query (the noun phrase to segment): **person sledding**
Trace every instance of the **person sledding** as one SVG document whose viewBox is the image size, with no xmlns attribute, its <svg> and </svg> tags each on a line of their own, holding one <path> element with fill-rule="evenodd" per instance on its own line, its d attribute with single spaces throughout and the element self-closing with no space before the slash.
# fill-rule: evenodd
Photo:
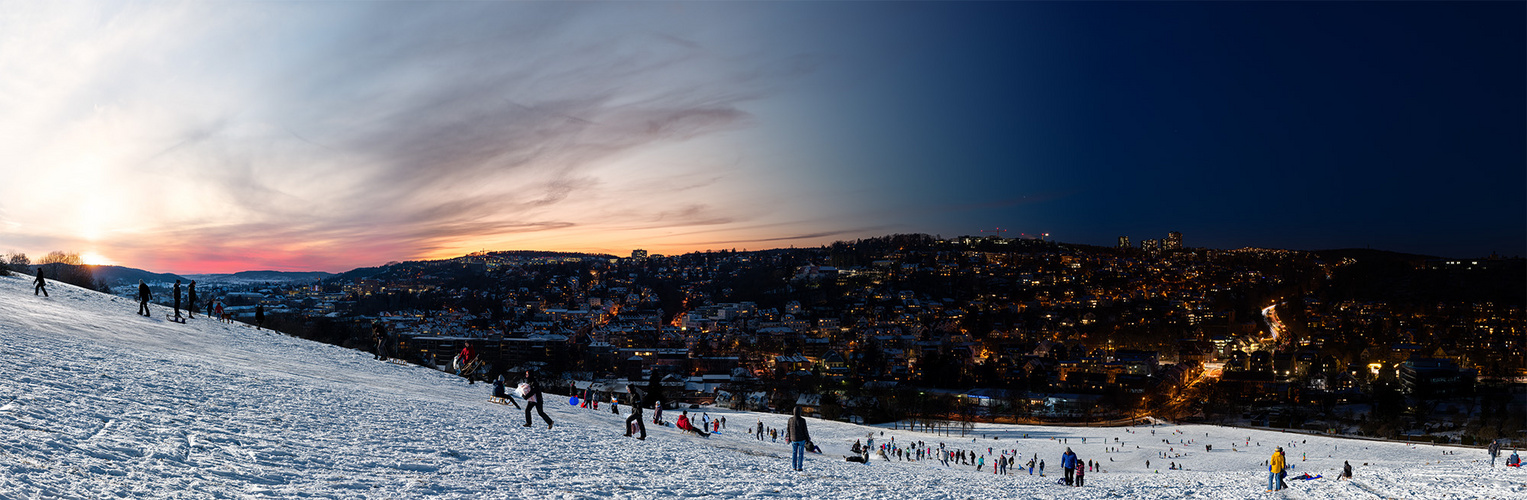
<svg viewBox="0 0 1527 500">
<path fill-rule="evenodd" d="M 681 413 L 676 422 L 675 426 L 681 430 L 693 433 L 702 437 L 708 437 L 709 433 L 704 430 L 697 427 L 692 423 L 687 413 L 687 409 Z"/>
<path fill-rule="evenodd" d="M 512 405 L 518 409 L 521 408 L 506 391 L 505 383 L 502 374 L 493 382 L 493 394 L 490 398 L 490 402 L 506 405 Z"/>
<path fill-rule="evenodd" d="M 1513 450 L 1512 454 L 1507 459 L 1506 465 L 1512 467 L 1521 467 L 1522 463 L 1517 451 L 1518 450 Z"/>
</svg>

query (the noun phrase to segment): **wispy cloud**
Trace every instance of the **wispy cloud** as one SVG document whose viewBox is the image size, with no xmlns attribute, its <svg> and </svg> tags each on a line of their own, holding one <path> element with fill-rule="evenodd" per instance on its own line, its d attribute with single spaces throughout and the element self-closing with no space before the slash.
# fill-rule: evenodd
<svg viewBox="0 0 1527 500">
<path fill-rule="evenodd" d="M 112 248 L 119 262 L 157 268 L 185 268 L 184 262 L 227 262 L 236 267 L 309 267 L 348 266 L 522 242 L 532 244 L 616 230 L 628 237 L 681 227 L 734 225 L 763 214 L 738 209 L 720 194 L 748 189 L 726 174 L 731 165 L 708 166 L 704 157 L 736 161 L 736 156 L 675 152 L 756 125 L 747 107 L 806 70 L 796 56 L 746 58 L 717 38 L 632 6 L 552 3 L 340 3 L 140 4 L 51 6 L 0 26 L 11 37 L 0 50 L 0 70 L 12 84 L 0 83 L 1 105 L 0 134 L 43 128 L 55 134 L 27 134 L 0 144 L 0 159 L 45 168 L 72 164 L 41 182 L 70 182 L 68 176 L 93 175 L 80 194 L 103 197 L 92 209 L 63 214 L 35 208 L 14 215 L 20 227 L 0 226 L 5 240 Z M 0 193 L 22 204 L 41 203 L 41 186 L 8 184 Z"/>
</svg>

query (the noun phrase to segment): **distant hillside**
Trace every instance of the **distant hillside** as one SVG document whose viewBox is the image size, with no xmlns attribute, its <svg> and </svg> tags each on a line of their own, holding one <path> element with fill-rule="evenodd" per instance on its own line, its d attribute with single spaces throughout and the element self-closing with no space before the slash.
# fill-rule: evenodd
<svg viewBox="0 0 1527 500">
<path fill-rule="evenodd" d="M 193 275 L 189 277 L 202 281 L 212 283 L 250 283 L 273 282 L 311 282 L 329 278 L 335 275 L 324 272 L 294 272 L 266 271 L 245 271 L 232 274 L 215 274 Z"/>
<path fill-rule="evenodd" d="M 1351 258 L 1359 260 L 1369 260 L 1387 262 L 1397 262 L 1418 263 L 1439 258 L 1434 256 L 1427 256 L 1372 249 L 1331 249 L 1310 252 L 1327 261 L 1345 258 Z"/>
<path fill-rule="evenodd" d="M 1434 257 L 1366 249 L 1322 250 L 1314 253 L 1328 262 L 1350 257 L 1357 262 L 1337 269 L 1330 283 L 1320 292 L 1328 300 L 1384 301 L 1399 304 L 1421 305 L 1453 300 L 1515 304 L 1527 302 L 1527 262 L 1522 259 L 1478 260 L 1485 265 L 1471 266 L 1433 265 L 1447 260 Z"/>
<path fill-rule="evenodd" d="M 91 266 L 96 280 L 103 281 L 109 285 L 132 284 L 140 280 L 147 282 L 172 282 L 177 279 L 187 279 L 178 275 L 167 273 L 155 273 L 139 269 L 110 265 L 103 265 L 99 266 Z"/>
</svg>

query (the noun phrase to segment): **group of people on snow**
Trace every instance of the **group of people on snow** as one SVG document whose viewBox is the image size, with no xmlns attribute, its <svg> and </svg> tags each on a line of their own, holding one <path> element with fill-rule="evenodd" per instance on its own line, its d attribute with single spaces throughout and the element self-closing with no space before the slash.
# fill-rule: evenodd
<svg viewBox="0 0 1527 500">
<path fill-rule="evenodd" d="M 172 312 L 171 321 L 184 323 L 187 319 L 195 319 L 195 315 L 199 310 L 199 303 L 195 280 L 191 280 L 185 294 L 186 306 L 182 308 L 182 284 L 180 280 L 176 280 L 172 288 Z M 152 290 L 144 280 L 140 280 L 138 285 L 137 296 L 139 300 L 139 308 L 137 314 L 147 317 L 152 316 L 149 304 L 154 298 Z M 225 313 L 225 305 L 220 301 L 214 298 L 209 298 L 206 304 L 205 315 L 229 324 L 233 321 L 230 315 Z M 255 307 L 255 325 L 256 329 L 262 329 L 265 317 L 263 303 Z M 183 309 L 187 312 L 183 317 L 181 313 Z M 43 278 L 39 274 L 39 282 Z"/>
</svg>

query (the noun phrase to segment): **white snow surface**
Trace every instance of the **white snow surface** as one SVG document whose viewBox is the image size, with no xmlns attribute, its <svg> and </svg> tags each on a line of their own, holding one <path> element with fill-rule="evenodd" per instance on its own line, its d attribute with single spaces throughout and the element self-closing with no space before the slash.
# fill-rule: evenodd
<svg viewBox="0 0 1527 500">
<path fill-rule="evenodd" d="M 576 408 L 553 395 L 546 409 L 557 425 L 523 427 L 524 412 L 486 401 L 491 387 L 416 366 L 374 361 L 370 354 L 201 318 L 182 324 L 165 321 L 163 307 L 154 306 L 155 318 L 137 316 L 133 301 L 50 282 L 51 299 L 33 296 L 29 278 L 0 277 L 0 498 L 678 498 L 900 498 L 923 499 L 1049 498 L 1391 498 L 1414 499 L 1525 498 L 1527 470 L 1489 466 L 1482 449 L 1365 441 L 1200 425 L 1171 425 L 1099 428 L 978 424 L 974 437 L 954 437 L 809 419 L 810 434 L 826 453 L 808 455 L 804 472 L 791 471 L 786 443 L 756 440 L 743 430 L 751 424 L 782 428 L 787 416 L 705 408 L 712 418 L 726 416 L 730 428 L 707 439 L 649 424 L 646 442 L 622 436 L 622 415 Z M 869 466 L 843 461 L 851 444 L 872 434 L 878 443 L 917 441 L 980 453 L 989 462 L 986 470 L 934 461 L 872 460 Z M 1274 446 L 1283 446 L 1295 474 L 1324 474 L 1324 479 L 1290 482 L 1286 492 L 1267 493 L 1266 461 Z M 1103 466 L 1080 489 L 1056 485 L 1061 454 L 1068 447 Z M 1046 475 L 992 475 L 987 448 L 1019 452 L 1021 464 L 1036 454 L 1046 462 Z M 1356 481 L 1335 480 L 1344 459 L 1354 465 Z M 1189 470 L 1167 470 L 1172 461 Z M 1186 456 L 1160 459 L 1161 452 Z"/>
</svg>

